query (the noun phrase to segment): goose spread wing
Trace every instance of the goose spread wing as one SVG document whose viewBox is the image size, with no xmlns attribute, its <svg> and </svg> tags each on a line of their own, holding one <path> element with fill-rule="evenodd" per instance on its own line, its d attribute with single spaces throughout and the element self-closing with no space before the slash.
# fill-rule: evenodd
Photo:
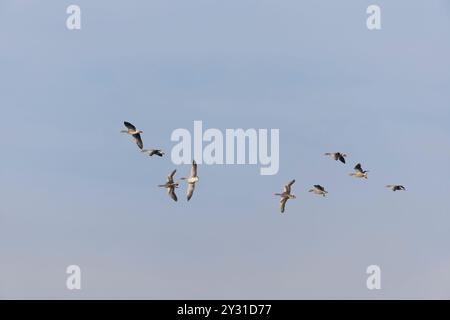
<svg viewBox="0 0 450 320">
<path fill-rule="evenodd" d="M 362 167 L 360 163 L 359 163 L 353 168 L 357 171 L 363 173 L 363 171 Z"/>
<path fill-rule="evenodd" d="M 171 188 L 169 192 L 170 197 L 175 201 L 177 201 L 177 197 L 175 193 L 175 189 L 173 188 Z"/>
<path fill-rule="evenodd" d="M 188 201 L 192 198 L 193 192 L 194 194 L 195 185 L 194 183 L 190 183 L 188 184 L 187 195 L 187 199 Z"/>
<path fill-rule="evenodd" d="M 125 121 L 124 123 L 125 127 L 131 130 L 136 131 L 136 127 L 130 123 Z"/>
<path fill-rule="evenodd" d="M 295 179 L 291 181 L 286 185 L 285 184 L 284 191 L 284 192 L 289 193 L 291 192 L 291 186 L 295 183 Z"/>
<path fill-rule="evenodd" d="M 324 187 L 323 187 L 320 185 L 314 185 L 315 188 L 321 191 L 324 191 Z"/>
<path fill-rule="evenodd" d="M 191 177 L 196 177 L 197 175 L 197 162 L 196 164 L 195 160 L 193 160 L 191 170 Z"/>
<path fill-rule="evenodd" d="M 280 209 L 281 213 L 284 213 L 285 209 L 286 201 L 287 203 L 288 198 L 283 198 L 285 197 L 281 198 L 280 203 Z"/>
<path fill-rule="evenodd" d="M 141 135 L 139 134 L 134 134 L 132 135 L 135 140 L 136 143 L 140 149 L 143 149 L 143 143 L 141 137 Z"/>
<path fill-rule="evenodd" d="M 173 178 L 176 172 L 176 169 L 172 171 L 170 175 L 167 176 L 167 182 L 172 183 L 173 183 Z"/>
</svg>

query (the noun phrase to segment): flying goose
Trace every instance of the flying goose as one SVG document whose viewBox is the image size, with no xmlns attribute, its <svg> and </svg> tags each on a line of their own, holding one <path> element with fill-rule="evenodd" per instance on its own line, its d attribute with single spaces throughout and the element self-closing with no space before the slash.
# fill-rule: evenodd
<svg viewBox="0 0 450 320">
<path fill-rule="evenodd" d="M 160 149 L 144 149 L 140 152 L 145 153 L 147 153 L 150 157 L 154 155 L 156 155 L 160 157 L 162 157 L 165 153 Z"/>
<path fill-rule="evenodd" d="M 173 170 L 171 174 L 167 176 L 166 183 L 163 185 L 158 185 L 158 187 L 162 187 L 167 189 L 169 196 L 175 201 L 177 201 L 177 197 L 175 193 L 175 188 L 178 188 L 179 184 L 178 182 L 175 183 L 173 178 L 176 172 L 176 170 Z"/>
<path fill-rule="evenodd" d="M 181 178 L 182 180 L 186 180 L 187 184 L 188 182 L 187 197 L 188 202 L 191 198 L 193 194 L 195 188 L 195 184 L 198 180 L 199 182 L 199 177 L 197 175 L 197 163 L 193 159 L 190 176 L 188 177 Z"/>
<path fill-rule="evenodd" d="M 310 189 L 309 192 L 312 192 L 316 194 L 321 195 L 324 197 L 325 197 L 328 192 L 320 185 L 314 185 L 314 188 Z"/>
<path fill-rule="evenodd" d="M 343 153 L 338 152 L 335 152 L 331 153 L 326 153 L 323 155 L 327 156 L 331 156 L 334 160 L 338 161 L 338 160 L 345 164 L 346 163 L 345 158 L 347 155 Z"/>
<path fill-rule="evenodd" d="M 121 133 L 125 133 L 131 135 L 134 139 L 137 145 L 140 149 L 143 149 L 143 143 L 140 134 L 144 132 L 140 130 L 137 130 L 135 126 L 130 123 L 125 121 L 124 124 L 127 129 L 128 130 L 122 130 Z"/>
<path fill-rule="evenodd" d="M 364 178 L 367 179 L 368 177 L 368 171 L 363 170 L 360 163 L 358 163 L 354 168 L 355 172 L 348 175 L 353 176 L 360 178 Z"/>
<path fill-rule="evenodd" d="M 284 213 L 287 200 L 291 199 L 295 199 L 296 197 L 295 195 L 291 194 L 291 186 L 295 183 L 295 179 L 291 181 L 286 185 L 284 187 L 284 191 L 281 193 L 275 193 L 276 196 L 280 196 L 281 197 L 280 202 L 280 209 L 281 213 Z"/>
<path fill-rule="evenodd" d="M 396 191 L 406 191 L 406 188 L 404 186 L 400 185 L 387 185 L 386 187 L 391 189 L 391 190 L 395 192 Z"/>
</svg>

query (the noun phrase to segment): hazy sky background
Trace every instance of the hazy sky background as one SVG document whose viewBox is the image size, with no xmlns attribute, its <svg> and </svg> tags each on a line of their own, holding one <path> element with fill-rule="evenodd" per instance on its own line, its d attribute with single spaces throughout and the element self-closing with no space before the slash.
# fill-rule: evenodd
<svg viewBox="0 0 450 320">
<path fill-rule="evenodd" d="M 347 1 L 249 0 L 56 1 L 2 0 L 0 6 L 0 101 L 2 124 L 0 128 L 0 298 L 120 298 L 181 299 L 252 298 L 256 299 L 345 298 L 450 298 L 450 19 L 448 0 Z M 145 131 L 143 138 L 147 147 L 161 147 L 171 152 L 170 133 L 177 128 L 193 129 L 193 120 L 202 120 L 205 128 L 280 128 L 280 172 L 274 176 L 259 176 L 259 166 L 199 166 L 200 181 L 191 202 L 185 202 L 184 187 L 178 191 L 180 202 L 174 203 L 162 189 L 156 188 L 175 167 L 179 177 L 189 172 L 189 166 L 174 167 L 169 158 L 149 158 L 140 154 L 130 138 L 119 133 L 125 119 Z M 292 190 L 298 199 L 288 202 L 286 215 L 279 215 L 278 200 L 273 194 L 292 178 L 298 179 Z M 67 6 L 74 3 L 82 7 L 82 31 L 68 31 L 65 26 Z M 377 263 L 382 268 L 382 291 L 369 291 L 366 287 L 366 266 Z M 373 3 L 382 7 L 382 31 L 369 31 L 366 27 L 366 7 Z M 66 290 L 66 266 L 76 264 L 82 268 L 82 291 Z M 347 175 L 357 161 L 370 171 L 369 181 L 353 179 Z M 339 150 L 349 153 L 347 166 L 323 157 L 323 152 Z M 323 184 L 330 192 L 326 199 L 307 193 L 311 184 Z M 383 187 L 391 182 L 404 184 L 409 192 L 394 193 Z"/>
</svg>

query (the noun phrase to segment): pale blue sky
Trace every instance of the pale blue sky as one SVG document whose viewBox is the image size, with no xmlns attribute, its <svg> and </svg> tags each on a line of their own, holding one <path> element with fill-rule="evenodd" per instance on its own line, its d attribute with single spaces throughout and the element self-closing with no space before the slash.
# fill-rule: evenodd
<svg viewBox="0 0 450 320">
<path fill-rule="evenodd" d="M 447 0 L 345 1 L 252 0 L 130 1 L 0 1 L 0 100 L 2 123 L 0 130 L 1 164 L 0 195 L 0 298 L 149 298 L 153 299 L 280 298 L 450 298 L 450 168 L 450 6 Z M 129 138 L 119 134 L 125 119 L 145 130 L 144 143 L 171 151 L 170 133 L 177 128 L 192 128 L 194 120 L 202 120 L 205 128 L 280 128 L 280 172 L 274 176 L 260 176 L 258 166 L 199 166 L 200 181 L 191 200 L 175 203 L 157 186 L 174 167 L 169 158 L 151 159 L 140 154 Z M 279 215 L 276 193 L 292 178 L 298 179 L 293 189 L 298 199 L 288 202 L 286 215 Z M 65 268 L 72 263 L 82 268 L 82 290 L 76 293 L 65 289 Z M 66 6 L 75 3 L 82 7 L 82 31 L 70 31 L 65 28 Z M 382 7 L 382 31 L 368 31 L 365 22 L 367 5 L 376 3 Z M 367 291 L 365 268 L 374 263 L 382 268 L 382 291 Z M 348 175 L 356 161 L 371 171 L 368 182 L 352 179 Z M 333 162 L 321 154 L 339 149 L 349 154 L 347 166 Z M 319 182 L 331 192 L 326 200 L 308 193 L 309 187 Z M 404 183 L 409 192 L 393 193 L 383 187 L 389 183 Z M 189 166 L 179 166 L 180 175 L 187 172 Z"/>
</svg>

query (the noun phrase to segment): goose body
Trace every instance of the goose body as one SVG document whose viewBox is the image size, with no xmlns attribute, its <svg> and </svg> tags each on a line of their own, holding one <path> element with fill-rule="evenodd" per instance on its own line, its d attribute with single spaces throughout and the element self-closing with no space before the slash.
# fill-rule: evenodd
<svg viewBox="0 0 450 320">
<path fill-rule="evenodd" d="M 194 190 L 195 190 L 195 183 L 199 181 L 199 178 L 197 174 L 197 163 L 193 160 L 191 168 L 191 172 L 189 177 L 180 178 L 188 183 L 187 195 L 187 199 L 188 201 L 192 198 Z"/>
<path fill-rule="evenodd" d="M 323 155 L 327 156 L 331 156 L 334 160 L 338 161 L 338 160 L 345 164 L 346 163 L 345 158 L 347 155 L 343 153 L 339 152 L 335 152 L 331 153 L 326 153 Z"/>
<path fill-rule="evenodd" d="M 284 189 L 282 193 L 275 193 L 275 195 L 280 196 L 280 209 L 281 213 L 284 213 L 285 209 L 286 202 L 290 199 L 294 199 L 297 197 L 291 193 L 291 188 L 292 186 L 295 182 L 295 180 L 293 180 L 288 183 L 288 184 L 284 186 Z"/>
<path fill-rule="evenodd" d="M 351 176 L 353 176 L 359 178 L 363 178 L 367 179 L 368 177 L 368 172 L 370 171 L 363 170 L 361 165 L 359 162 L 354 168 L 355 172 L 348 174 Z"/>
<path fill-rule="evenodd" d="M 179 184 L 178 182 L 174 182 L 174 176 L 176 172 L 176 170 L 173 170 L 172 173 L 167 176 L 166 183 L 162 185 L 157 185 L 160 187 L 166 188 L 169 195 L 174 201 L 177 201 L 177 197 L 175 193 L 175 189 L 178 188 Z"/>
<path fill-rule="evenodd" d="M 396 191 L 406 191 L 406 188 L 404 186 L 400 185 L 387 185 L 386 187 L 391 189 L 391 190 L 395 192 Z"/>
<path fill-rule="evenodd" d="M 140 149 L 143 149 L 143 142 L 140 134 L 144 132 L 141 130 L 136 129 L 136 127 L 132 124 L 126 121 L 125 120 L 124 124 L 127 129 L 128 130 L 122 130 L 121 133 L 125 133 L 131 135 L 135 141 L 135 142 Z"/>
<path fill-rule="evenodd" d="M 325 197 L 328 192 L 325 189 L 325 188 L 320 185 L 314 185 L 314 187 L 313 188 L 309 190 L 309 192 L 313 192 L 314 194 L 321 195 L 324 197 Z"/>
</svg>

